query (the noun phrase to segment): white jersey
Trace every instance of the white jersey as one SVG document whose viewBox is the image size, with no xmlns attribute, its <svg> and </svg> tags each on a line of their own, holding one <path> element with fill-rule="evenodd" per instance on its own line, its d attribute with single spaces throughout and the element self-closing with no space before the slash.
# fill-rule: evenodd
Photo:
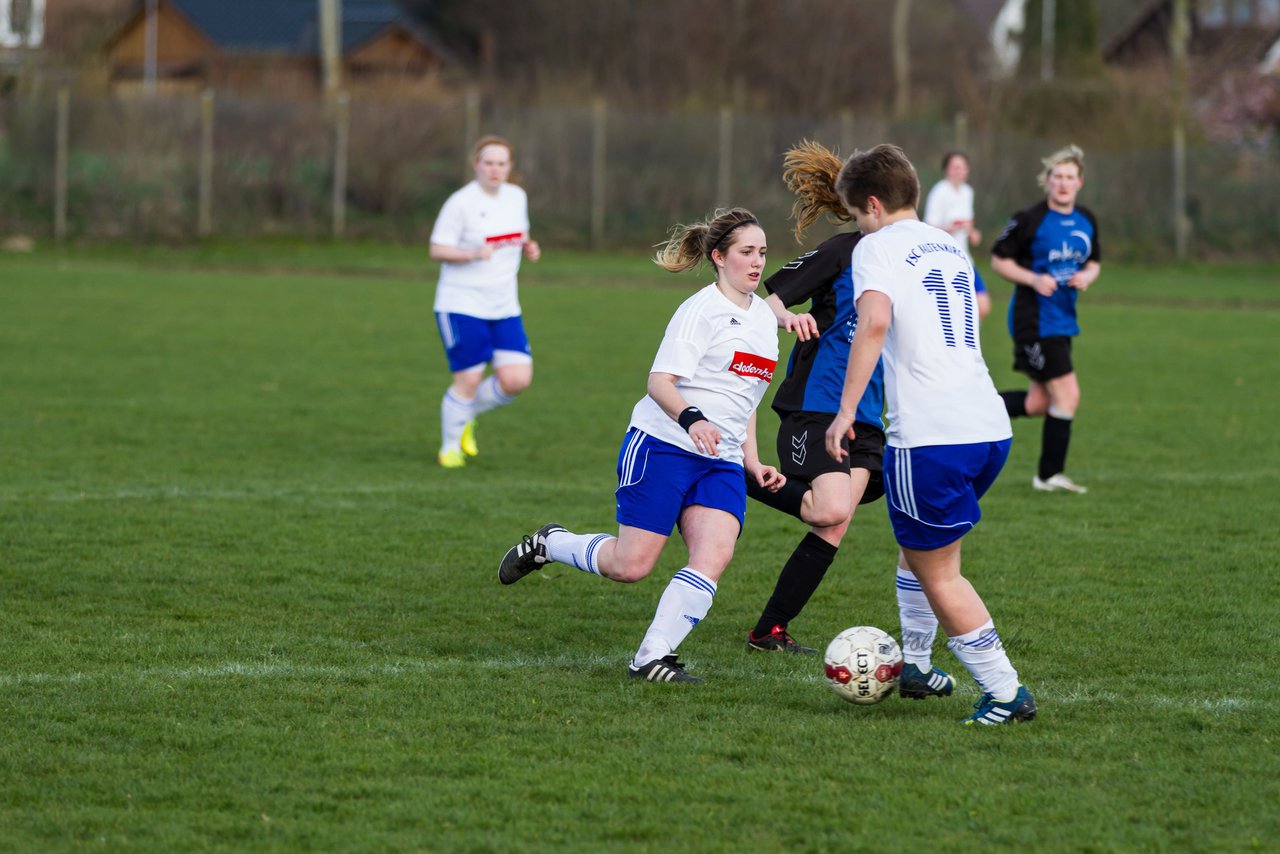
<svg viewBox="0 0 1280 854">
<path fill-rule="evenodd" d="M 462 263 L 442 262 L 433 311 L 463 314 L 490 320 L 516 316 L 521 313 L 517 295 L 517 276 L 529 230 L 526 192 L 516 185 L 504 183 L 496 194 L 486 193 L 475 180 L 451 195 L 442 208 L 431 235 L 430 242 L 472 251 L 487 243 L 495 249 L 488 259 Z"/>
<path fill-rule="evenodd" d="M 854 248 L 851 262 L 856 299 L 869 289 L 886 294 L 892 302 L 892 314 L 883 349 L 883 355 L 888 445 L 901 448 L 1000 441 L 1012 437 L 1010 420 L 990 376 L 981 352 L 972 266 L 956 242 L 942 230 L 912 219 L 899 221 L 863 237 Z"/>
<path fill-rule="evenodd" d="M 944 179 L 936 184 L 930 191 L 927 197 L 923 219 L 926 223 L 949 232 L 972 263 L 972 257 L 969 251 L 969 232 L 967 228 L 952 233 L 951 226 L 955 221 L 972 221 L 974 217 L 974 195 L 972 187 L 966 183 L 956 187 Z"/>
<path fill-rule="evenodd" d="M 668 325 L 650 372 L 673 374 L 679 378 L 675 384 L 687 404 L 698 408 L 722 434 L 716 458 L 741 464 L 749 420 L 765 394 L 776 366 L 779 350 L 776 318 L 763 300 L 752 294 L 750 306 L 744 310 L 725 297 L 714 283 L 695 293 L 678 308 Z M 689 452 L 701 455 L 687 432 L 647 395 L 633 409 L 630 426 Z"/>
</svg>

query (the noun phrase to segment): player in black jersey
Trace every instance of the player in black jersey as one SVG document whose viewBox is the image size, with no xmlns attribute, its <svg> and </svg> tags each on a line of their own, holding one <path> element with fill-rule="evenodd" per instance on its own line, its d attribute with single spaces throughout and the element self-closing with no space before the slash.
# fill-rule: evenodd
<svg viewBox="0 0 1280 854">
<path fill-rule="evenodd" d="M 856 411 L 856 439 L 843 441 L 848 455 L 838 463 L 825 451 L 825 434 L 840 406 L 851 342 L 857 323 L 851 267 L 852 250 L 862 235 L 842 232 L 785 265 L 763 283 L 770 294 L 765 302 L 773 310 L 780 327 L 797 334 L 784 379 L 771 405 L 781 418 L 777 439 L 778 464 L 788 483 L 776 494 L 753 485 L 748 477 L 748 495 L 805 521 L 812 527 L 785 564 L 758 621 L 748 635 L 747 649 L 812 654 L 818 650 L 798 644 L 788 633 L 789 622 L 798 616 L 826 575 L 858 505 L 873 502 L 882 496 L 883 420 L 883 370 L 878 364 Z M 835 154 L 815 143 L 804 142 L 789 150 L 784 157 L 784 179 L 796 198 L 792 210 L 797 239 L 822 215 L 842 224 L 851 218 L 833 188 L 843 163 Z M 917 582 L 900 557 L 897 584 L 904 634 L 904 652 L 911 651 L 918 666 L 904 671 L 903 696 L 918 697 L 950 694 L 955 680 L 931 666 L 929 659 L 937 622 Z M 788 309 L 811 300 L 809 312 L 796 314 Z"/>
</svg>

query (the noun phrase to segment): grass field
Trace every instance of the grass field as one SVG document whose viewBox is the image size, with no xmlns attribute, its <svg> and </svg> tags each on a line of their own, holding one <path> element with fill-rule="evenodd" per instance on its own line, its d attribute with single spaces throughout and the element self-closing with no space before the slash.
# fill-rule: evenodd
<svg viewBox="0 0 1280 854">
<path fill-rule="evenodd" d="M 632 685 L 623 670 L 683 549 L 673 542 L 650 580 L 627 587 L 554 566 L 509 589 L 495 581 L 497 559 L 522 534 L 551 519 L 579 530 L 612 530 L 616 448 L 670 311 L 706 277 L 662 274 L 637 256 L 548 255 L 523 275 L 523 302 L 538 361 L 535 384 L 521 401 L 480 421 L 481 456 L 461 472 L 437 468 L 438 402 L 448 376 L 430 313 L 434 272 L 418 249 L 279 245 L 188 250 L 91 250 L 0 259 L 0 850 L 848 851 L 920 846 L 938 850 L 1275 850 L 1280 837 L 1279 508 L 1280 504 L 1280 267 L 1127 268 L 1113 263 L 1081 304 L 1085 333 L 1076 351 L 1084 395 L 1068 470 L 1092 489 L 1084 498 L 1032 492 L 1040 423 L 1018 422 L 1012 457 L 965 546 L 966 562 L 1042 712 L 1032 725 L 978 730 L 956 726 L 978 694 L 967 674 L 954 698 L 850 707 L 825 688 L 814 659 L 746 655 L 742 640 L 803 528 L 756 505 L 711 613 L 680 650 L 705 686 Z M 893 590 L 894 547 L 882 503 L 862 508 L 829 576 L 792 632 L 816 646 L 851 624 L 898 630 Z M 1012 385 L 1000 290 L 983 341 L 997 386 Z M 763 413 L 764 446 L 777 420 Z M 941 647 L 935 661 L 960 671 Z"/>
</svg>

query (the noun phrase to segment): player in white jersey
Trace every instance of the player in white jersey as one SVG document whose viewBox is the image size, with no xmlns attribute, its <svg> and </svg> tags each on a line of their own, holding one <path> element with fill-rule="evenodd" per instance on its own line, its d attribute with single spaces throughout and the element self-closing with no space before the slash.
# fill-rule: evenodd
<svg viewBox="0 0 1280 854">
<path fill-rule="evenodd" d="M 931 189 L 926 198 L 923 219 L 926 223 L 948 232 L 962 249 L 972 264 L 969 246 L 979 246 L 983 237 L 974 222 L 974 192 L 968 181 L 970 169 L 968 157 L 962 152 L 953 150 L 946 153 L 941 161 L 944 177 Z M 990 296 L 975 266 L 974 271 L 974 282 L 980 320 L 989 313 L 991 303 Z"/>
<path fill-rule="evenodd" d="M 852 437 L 856 406 L 878 360 L 883 356 L 887 425 L 884 476 L 887 505 L 896 538 L 954 652 L 985 692 L 966 724 L 997 724 L 1030 720 L 1036 715 L 1036 704 L 1009 661 L 984 602 L 961 572 L 961 538 L 981 519 L 978 501 L 994 481 L 1008 456 L 1012 433 L 1005 407 L 992 382 L 981 353 L 971 263 L 949 234 L 918 221 L 919 182 L 913 166 L 897 146 L 881 145 L 850 157 L 842 168 L 835 188 L 864 235 L 853 251 L 852 268 L 859 322 L 852 341 L 840 409 L 826 436 L 827 452 L 838 461 L 845 454 L 840 441 Z"/>
<path fill-rule="evenodd" d="M 649 575 L 677 523 L 689 553 L 688 565 L 676 572 L 661 597 L 654 618 L 628 668 L 630 677 L 655 682 L 701 682 L 678 662 L 675 649 L 708 612 L 743 525 L 746 501 L 744 471 L 763 488 L 777 490 L 786 478 L 759 460 L 755 439 L 755 412 L 772 378 L 778 355 L 777 325 L 772 310 L 755 294 L 765 265 L 766 237 L 753 214 L 733 208 L 692 226 L 678 226 L 654 261 L 674 273 L 695 268 L 704 258 L 713 265 L 718 279 L 683 302 L 669 323 L 648 378 L 647 395 L 636 404 L 618 457 L 617 534 L 574 534 L 554 522 L 545 525 L 510 549 L 499 564 L 499 580 L 510 585 L 551 561 L 569 564 L 584 572 L 622 582 L 636 582 Z"/>
<path fill-rule="evenodd" d="M 539 244 L 530 238 L 526 191 L 510 182 L 513 156 L 512 145 L 500 137 L 486 136 L 473 147 L 475 179 L 449 197 L 435 223 L 430 240 L 430 256 L 441 263 L 434 310 L 453 380 L 441 403 L 442 442 L 437 460 L 445 468 L 461 468 L 468 456 L 476 456 L 475 420 L 480 414 L 510 403 L 532 383 L 532 358 L 517 296 L 517 275 L 522 257 L 536 263 L 541 254 Z M 484 369 L 491 363 L 494 371 L 486 378 Z"/>
</svg>

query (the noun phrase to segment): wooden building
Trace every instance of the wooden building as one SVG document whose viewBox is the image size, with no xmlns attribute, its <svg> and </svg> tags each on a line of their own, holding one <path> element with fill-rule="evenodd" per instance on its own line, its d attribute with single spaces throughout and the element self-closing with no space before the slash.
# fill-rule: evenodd
<svg viewBox="0 0 1280 854">
<path fill-rule="evenodd" d="M 317 97 L 324 88 L 318 0 L 156 0 L 155 70 L 157 91 L 191 92 L 209 88 L 251 96 Z M 343 88 L 366 97 L 380 94 L 434 98 L 450 94 L 452 79 L 461 69 L 451 53 L 434 35 L 391 0 L 342 0 L 340 49 Z M 145 86 L 147 3 L 140 0 L 107 46 L 108 77 L 113 90 L 119 94 L 140 90 Z"/>
</svg>

